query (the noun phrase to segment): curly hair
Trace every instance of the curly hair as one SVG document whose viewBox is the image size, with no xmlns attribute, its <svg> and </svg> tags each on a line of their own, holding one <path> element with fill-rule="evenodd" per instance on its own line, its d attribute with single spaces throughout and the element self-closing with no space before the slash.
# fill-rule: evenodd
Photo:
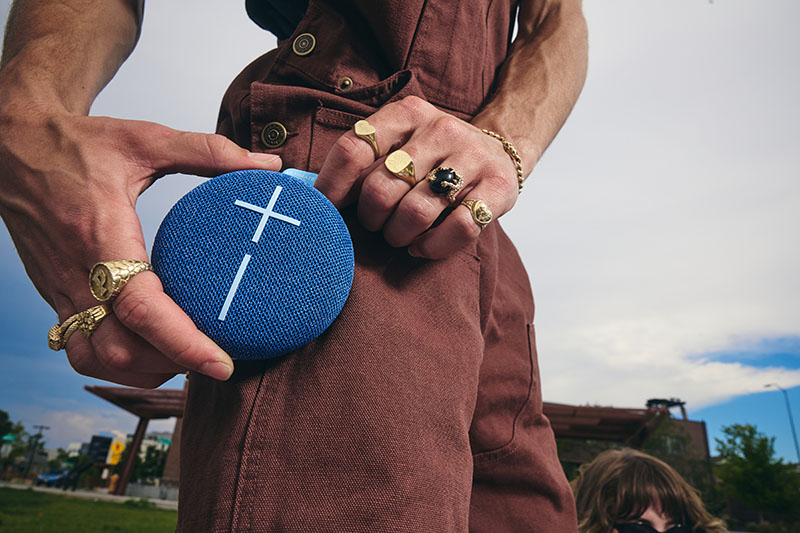
<svg viewBox="0 0 800 533">
<path fill-rule="evenodd" d="M 652 506 L 673 521 L 692 526 L 693 531 L 709 533 L 723 533 L 727 531 L 723 522 L 709 514 L 695 490 L 671 467 L 659 459 L 630 448 L 608 450 L 600 454 L 592 461 L 581 466 L 579 475 L 571 484 L 575 496 L 580 533 L 611 533 L 615 521 L 636 519 Z"/>
</svg>

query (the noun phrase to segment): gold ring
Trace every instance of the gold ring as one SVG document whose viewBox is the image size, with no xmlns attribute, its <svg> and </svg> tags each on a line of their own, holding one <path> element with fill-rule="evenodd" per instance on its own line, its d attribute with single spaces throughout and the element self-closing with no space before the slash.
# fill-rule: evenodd
<svg viewBox="0 0 800 533">
<path fill-rule="evenodd" d="M 354 125 L 354 133 L 360 138 L 368 142 L 374 151 L 376 161 L 380 156 L 380 152 L 376 138 L 376 131 L 374 127 L 365 120 L 359 120 Z"/>
<path fill-rule="evenodd" d="M 89 274 L 91 292 L 98 301 L 104 302 L 111 301 L 119 295 L 125 285 L 137 274 L 146 270 L 153 271 L 152 265 L 148 262 L 136 260 L 115 260 L 97 263 L 93 266 Z"/>
<path fill-rule="evenodd" d="M 75 314 L 66 319 L 63 323 L 52 326 L 48 332 L 48 345 L 53 351 L 58 351 L 64 348 L 71 335 L 76 331 L 80 330 L 86 338 L 90 337 L 93 332 L 98 328 L 101 321 L 113 311 L 109 304 L 104 303 Z"/>
<path fill-rule="evenodd" d="M 397 150 L 389 154 L 388 154 L 384 162 L 385 166 L 390 172 L 406 182 L 413 187 L 416 185 L 416 181 L 414 165 L 413 161 L 408 153 L 402 150 Z"/>
<path fill-rule="evenodd" d="M 451 167 L 437 167 L 429 172 L 426 177 L 430 184 L 431 189 L 436 193 L 446 195 L 448 201 L 452 204 L 456 202 L 456 196 L 463 187 L 464 182 L 462 176 Z"/>
<path fill-rule="evenodd" d="M 468 199 L 461 202 L 461 204 L 465 206 L 469 209 L 473 219 L 480 227 L 482 231 L 493 219 L 493 215 L 492 212 L 486 203 L 482 200 L 476 200 Z"/>
</svg>

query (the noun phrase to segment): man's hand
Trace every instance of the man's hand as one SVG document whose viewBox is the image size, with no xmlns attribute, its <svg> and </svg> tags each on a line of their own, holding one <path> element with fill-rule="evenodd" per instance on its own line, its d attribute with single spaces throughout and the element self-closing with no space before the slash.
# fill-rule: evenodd
<svg viewBox="0 0 800 533">
<path fill-rule="evenodd" d="M 419 98 L 411 96 L 385 106 L 366 119 L 376 130 L 377 141 L 382 157 L 377 160 L 370 144 L 356 136 L 352 130 L 344 134 L 331 150 L 320 172 L 315 186 L 340 208 L 357 200 L 359 221 L 370 231 L 382 230 L 387 242 L 396 247 L 408 246 L 412 255 L 434 259 L 441 258 L 451 254 L 479 236 L 481 228 L 473 219 L 468 207 L 458 204 L 465 199 L 484 200 L 496 218 L 512 208 L 520 192 L 514 163 L 505 151 L 501 142 L 487 135 L 473 125 L 440 110 Z M 429 229 L 450 204 L 446 196 L 434 192 L 425 177 L 428 172 L 440 166 L 453 168 L 463 177 L 464 185 L 456 197 L 455 208 L 436 228 Z M 384 164 L 385 156 L 397 149 L 402 149 L 412 157 L 417 183 L 414 187 L 390 172 Z"/>
<path fill-rule="evenodd" d="M 280 170 L 280 159 L 276 156 L 249 153 L 221 136 L 176 131 L 158 124 L 51 112 L 15 99 L 0 108 L 0 211 L 28 273 L 40 293 L 57 312 L 59 320 L 97 304 L 89 290 L 88 272 L 95 262 L 118 259 L 148 260 L 135 204 L 139 195 L 163 174 L 180 172 L 210 176 L 225 172 L 251 168 Z M 144 271 L 129 282 L 113 304 L 114 314 L 106 318 L 88 340 L 81 335 L 72 335 L 66 347 L 70 364 L 82 374 L 131 386 L 156 387 L 178 372 L 194 370 L 219 379 L 228 379 L 234 367 L 228 355 L 196 328 L 190 319 L 163 291 L 156 274 Z"/>
<path fill-rule="evenodd" d="M 382 232 L 391 246 L 409 246 L 410 254 L 434 259 L 449 255 L 479 235 L 480 227 L 472 218 L 468 208 L 459 205 L 433 230 L 432 225 L 448 206 L 447 197 L 433 192 L 424 177 L 430 170 L 440 166 L 453 168 L 463 176 L 464 185 L 456 200 L 484 200 L 496 219 L 513 207 L 519 192 L 515 165 L 500 141 L 480 132 L 483 128 L 502 134 L 520 152 L 523 177 L 530 173 L 567 118 L 582 88 L 586 76 L 587 46 L 586 25 L 581 10 L 581 0 L 521 0 L 518 33 L 499 72 L 491 97 L 471 123 L 460 120 L 415 97 L 409 97 L 384 107 L 366 120 L 375 128 L 382 157 L 393 150 L 404 149 L 412 158 L 418 183 L 413 187 L 389 172 L 383 164 L 384 156 L 375 162 L 371 146 L 352 131 L 341 136 L 323 165 L 315 185 L 338 207 L 357 201 L 359 221 L 369 230 Z"/>
</svg>

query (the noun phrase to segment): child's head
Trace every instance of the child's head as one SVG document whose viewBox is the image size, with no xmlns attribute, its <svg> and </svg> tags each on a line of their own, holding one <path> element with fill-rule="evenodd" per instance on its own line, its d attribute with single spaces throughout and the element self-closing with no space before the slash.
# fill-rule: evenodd
<svg viewBox="0 0 800 533">
<path fill-rule="evenodd" d="M 721 521 L 712 517 L 705 509 L 695 490 L 671 467 L 659 459 L 638 451 L 628 448 L 604 451 L 591 462 L 581 466 L 579 475 L 572 484 L 575 495 L 580 530 L 584 533 L 607 533 L 615 531 L 614 524 L 635 522 L 640 520 L 662 531 L 681 524 L 688 526 L 688 531 L 703 531 L 710 533 L 725 530 Z"/>
</svg>

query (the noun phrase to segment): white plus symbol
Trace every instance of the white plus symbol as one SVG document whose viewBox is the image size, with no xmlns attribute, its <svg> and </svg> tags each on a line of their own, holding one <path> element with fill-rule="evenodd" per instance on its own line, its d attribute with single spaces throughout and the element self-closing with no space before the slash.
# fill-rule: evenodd
<svg viewBox="0 0 800 533">
<path fill-rule="evenodd" d="M 302 223 L 299 220 L 274 212 L 273 209 L 282 190 L 282 186 L 277 186 L 271 197 L 266 208 L 263 208 L 249 203 L 238 200 L 234 202 L 236 206 L 242 207 L 263 214 L 252 239 L 252 242 L 257 243 L 262 233 L 269 218 L 274 218 L 298 226 Z"/>
<path fill-rule="evenodd" d="M 243 201 L 237 200 L 233 203 L 237 206 L 263 214 L 251 241 L 257 244 L 263 232 L 269 218 L 274 218 L 300 227 L 301 221 L 273 211 L 275 205 L 282 190 L 282 186 L 276 186 L 266 208 L 263 208 Z M 224 321 L 242 278 L 251 258 L 251 254 L 245 254 L 224 302 L 218 318 L 219 321 Z"/>
</svg>

